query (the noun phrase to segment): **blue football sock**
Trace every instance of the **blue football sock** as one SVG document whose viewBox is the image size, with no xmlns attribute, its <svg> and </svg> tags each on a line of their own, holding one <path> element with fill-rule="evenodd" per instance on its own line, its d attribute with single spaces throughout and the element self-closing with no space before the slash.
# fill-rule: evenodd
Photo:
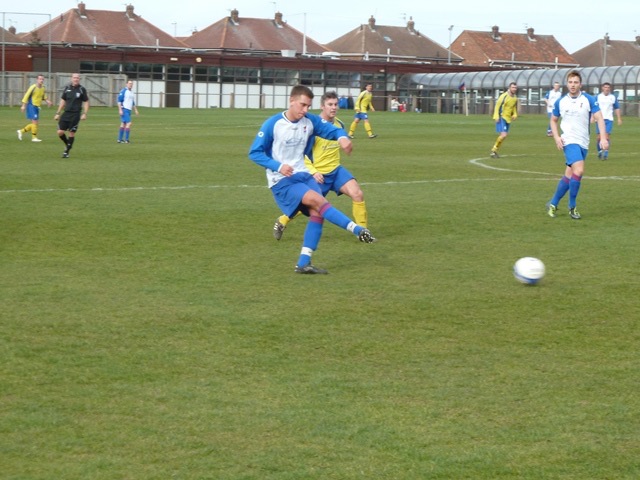
<svg viewBox="0 0 640 480">
<path fill-rule="evenodd" d="M 308 222 L 304 233 L 302 250 L 297 265 L 301 267 L 307 265 L 311 262 L 311 255 L 317 248 L 322 235 L 323 225 L 323 220 L 321 217 L 311 216 Z"/>
<path fill-rule="evenodd" d="M 569 189 L 569 208 L 576 208 L 576 201 L 578 193 L 580 188 L 581 182 L 582 177 L 574 175 L 570 178 Z"/>
<path fill-rule="evenodd" d="M 332 223 L 357 235 L 359 234 L 363 227 L 356 224 L 348 217 L 343 213 L 339 210 L 327 202 L 320 210 L 322 217 Z"/>
<path fill-rule="evenodd" d="M 559 182 L 555 193 L 553 197 L 550 202 L 553 205 L 557 207 L 560 201 L 569 190 L 570 184 L 570 179 L 564 175 Z"/>
</svg>

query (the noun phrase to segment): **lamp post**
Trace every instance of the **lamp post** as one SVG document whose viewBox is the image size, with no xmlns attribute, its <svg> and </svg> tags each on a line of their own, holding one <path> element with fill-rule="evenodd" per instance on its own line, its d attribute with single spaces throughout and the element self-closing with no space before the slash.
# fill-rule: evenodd
<svg viewBox="0 0 640 480">
<path fill-rule="evenodd" d="M 454 27 L 454 25 L 452 25 L 448 28 L 449 34 L 448 53 L 448 64 L 451 64 L 451 40 L 452 30 Z"/>
</svg>

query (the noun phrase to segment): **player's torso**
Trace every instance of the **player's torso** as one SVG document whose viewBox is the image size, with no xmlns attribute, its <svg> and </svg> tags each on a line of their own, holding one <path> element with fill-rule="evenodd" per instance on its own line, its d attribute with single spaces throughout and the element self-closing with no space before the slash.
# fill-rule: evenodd
<svg viewBox="0 0 640 480">
<path fill-rule="evenodd" d="M 314 131 L 312 122 L 305 117 L 297 122 L 290 122 L 284 118 L 279 120 L 274 124 L 273 131 L 273 136 L 272 155 L 277 161 L 291 165 L 297 170 L 299 167 L 300 163 L 304 164 L 304 153 L 310 137 Z"/>
</svg>

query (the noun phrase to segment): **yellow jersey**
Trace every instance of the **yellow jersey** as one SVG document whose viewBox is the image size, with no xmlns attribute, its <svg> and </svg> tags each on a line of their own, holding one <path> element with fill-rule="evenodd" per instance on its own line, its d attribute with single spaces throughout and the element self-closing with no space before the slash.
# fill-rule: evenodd
<svg viewBox="0 0 640 480">
<path fill-rule="evenodd" d="M 34 84 L 29 87 L 22 100 L 22 104 L 27 104 L 30 98 L 32 104 L 37 107 L 40 107 L 43 101 L 45 101 L 47 98 L 45 87 L 38 87 L 37 84 Z"/>
<path fill-rule="evenodd" d="M 356 112 L 360 112 L 365 113 L 371 108 L 372 100 L 373 96 L 372 93 L 367 90 L 363 90 L 359 95 L 357 99 L 355 104 L 355 108 Z"/>
<path fill-rule="evenodd" d="M 497 122 L 501 117 L 509 124 L 513 119 L 517 118 L 517 111 L 518 101 L 517 96 L 513 96 L 509 95 L 509 92 L 505 92 L 500 95 L 496 103 L 494 110 L 493 119 Z"/>
<path fill-rule="evenodd" d="M 324 175 L 330 173 L 340 165 L 340 146 L 338 141 L 324 139 L 316 136 L 312 151 L 313 161 L 305 156 L 305 163 L 311 174 L 320 173 Z M 336 117 L 332 124 L 340 128 L 344 128 L 344 124 Z"/>
</svg>

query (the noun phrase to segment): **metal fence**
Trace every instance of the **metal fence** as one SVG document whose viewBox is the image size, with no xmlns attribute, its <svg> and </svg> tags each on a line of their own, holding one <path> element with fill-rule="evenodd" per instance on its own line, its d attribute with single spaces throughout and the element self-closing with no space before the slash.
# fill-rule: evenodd
<svg viewBox="0 0 640 480">
<path fill-rule="evenodd" d="M 162 108 L 170 107 L 183 108 L 222 108 L 287 109 L 289 102 L 290 85 L 262 85 L 235 83 L 146 80 L 135 80 L 136 103 L 139 107 Z M 374 105 L 377 111 L 391 110 L 391 99 L 396 98 L 405 105 L 406 111 L 441 114 L 492 115 L 496 98 L 502 89 L 496 88 L 462 89 L 426 89 L 416 82 L 400 86 L 399 92 L 374 92 Z M 81 83 L 87 88 L 92 106 L 116 107 L 118 93 L 125 85 L 127 78 L 125 74 L 82 74 Z M 26 73 L 4 72 L 0 82 L 0 104 L 6 106 L 19 106 L 28 87 L 36 81 L 37 73 L 31 72 Z M 518 89 L 520 112 L 526 114 L 545 114 L 546 110 L 543 98 L 548 88 L 531 86 Z M 70 81 L 71 73 L 57 73 L 44 78 L 49 98 L 56 103 L 60 92 Z M 334 89 L 313 85 L 314 98 L 312 108 L 317 110 L 320 106 L 320 97 L 326 90 L 335 90 L 338 96 L 348 99 L 348 104 L 353 106 L 353 100 L 360 94 L 360 89 L 347 87 Z M 626 89 L 625 94 L 619 97 L 622 114 L 628 116 L 640 116 L 640 103 L 637 96 L 628 93 L 638 91 Z"/>
</svg>

